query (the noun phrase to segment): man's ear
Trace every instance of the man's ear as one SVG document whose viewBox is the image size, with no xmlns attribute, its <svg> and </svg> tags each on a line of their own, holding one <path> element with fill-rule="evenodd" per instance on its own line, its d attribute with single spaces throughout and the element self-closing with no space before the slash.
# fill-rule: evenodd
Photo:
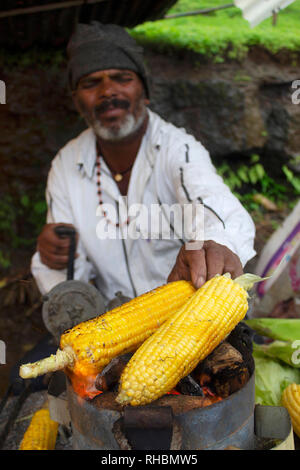
<svg viewBox="0 0 300 470">
<path fill-rule="evenodd" d="M 146 98 L 144 100 L 145 105 L 147 105 L 147 107 L 150 103 L 150 99 Z"/>
</svg>

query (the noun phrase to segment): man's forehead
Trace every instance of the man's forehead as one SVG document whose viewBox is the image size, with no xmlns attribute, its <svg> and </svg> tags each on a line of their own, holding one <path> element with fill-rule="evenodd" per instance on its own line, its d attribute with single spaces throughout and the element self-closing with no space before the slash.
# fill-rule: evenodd
<svg viewBox="0 0 300 470">
<path fill-rule="evenodd" d="M 134 71 L 127 69 L 107 69 L 103 70 L 99 70 L 86 75 L 80 79 L 80 81 L 89 78 L 97 78 L 122 74 L 130 74 L 136 77 L 138 77 L 138 76 Z"/>
</svg>

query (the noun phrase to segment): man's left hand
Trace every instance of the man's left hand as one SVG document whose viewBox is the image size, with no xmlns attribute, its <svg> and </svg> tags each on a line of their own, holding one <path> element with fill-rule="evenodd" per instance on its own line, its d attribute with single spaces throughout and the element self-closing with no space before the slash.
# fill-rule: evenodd
<svg viewBox="0 0 300 470">
<path fill-rule="evenodd" d="M 243 274 L 243 268 L 238 256 L 225 246 L 210 240 L 209 241 L 205 241 L 201 250 L 187 250 L 184 245 L 180 250 L 176 260 L 176 262 L 168 278 L 168 282 L 183 280 L 192 281 L 195 288 L 199 288 L 207 281 L 217 274 L 221 275 L 229 271 L 233 279 Z"/>
</svg>

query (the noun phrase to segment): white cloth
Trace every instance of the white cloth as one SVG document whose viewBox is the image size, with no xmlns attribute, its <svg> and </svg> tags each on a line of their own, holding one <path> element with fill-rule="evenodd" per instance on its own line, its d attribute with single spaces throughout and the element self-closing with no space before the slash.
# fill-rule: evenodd
<svg viewBox="0 0 300 470">
<path fill-rule="evenodd" d="M 88 281 L 93 278 L 96 284 L 106 301 L 111 300 L 119 289 L 125 295 L 132 298 L 165 283 L 175 261 L 183 242 L 178 239 L 165 240 L 161 239 L 110 239 L 100 240 L 96 235 L 97 224 L 106 219 L 95 212 L 99 204 L 99 198 L 97 194 L 96 153 L 96 140 L 92 129 L 87 129 L 61 149 L 53 161 L 48 178 L 46 194 L 48 209 L 47 223 L 72 223 L 79 233 L 78 256 L 75 262 L 74 279 Z M 127 197 L 128 208 L 135 203 L 142 203 L 148 207 L 152 204 L 186 204 L 190 201 L 203 201 L 205 208 L 204 240 L 212 240 L 226 246 L 238 255 L 243 265 L 256 254 L 253 248 L 255 227 L 251 218 L 217 173 L 205 148 L 183 129 L 179 129 L 163 120 L 156 114 L 149 110 L 149 123 L 131 173 Z M 32 259 L 32 272 L 40 290 L 44 294 L 57 284 L 66 279 L 66 270 L 58 271 L 50 269 L 41 262 L 37 251 Z M 120 201 L 120 192 L 105 163 L 101 158 L 101 186 L 103 202 L 115 205 Z M 121 209 L 126 207 L 121 199 Z"/>
<path fill-rule="evenodd" d="M 265 1 L 259 0 L 234 0 L 234 4 L 241 9 L 243 13 L 243 17 L 249 22 L 251 27 L 255 27 L 274 13 L 278 13 L 279 12 L 295 1 L 296 0 L 269 0 Z"/>
</svg>

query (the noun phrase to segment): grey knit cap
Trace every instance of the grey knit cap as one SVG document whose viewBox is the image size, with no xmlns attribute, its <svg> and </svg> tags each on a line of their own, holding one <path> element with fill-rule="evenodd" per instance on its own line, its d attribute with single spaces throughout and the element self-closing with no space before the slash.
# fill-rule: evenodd
<svg viewBox="0 0 300 470">
<path fill-rule="evenodd" d="M 113 24 L 102 24 L 96 21 L 94 21 L 89 24 L 78 24 L 76 29 L 69 41 L 67 48 L 68 60 L 68 71 L 69 83 L 72 90 L 75 90 L 81 77 L 100 70 L 111 69 L 125 69 L 133 71 L 139 75 L 145 87 L 147 97 L 149 97 L 149 87 L 146 70 L 143 59 L 143 50 L 127 32 L 124 28 Z"/>
</svg>

